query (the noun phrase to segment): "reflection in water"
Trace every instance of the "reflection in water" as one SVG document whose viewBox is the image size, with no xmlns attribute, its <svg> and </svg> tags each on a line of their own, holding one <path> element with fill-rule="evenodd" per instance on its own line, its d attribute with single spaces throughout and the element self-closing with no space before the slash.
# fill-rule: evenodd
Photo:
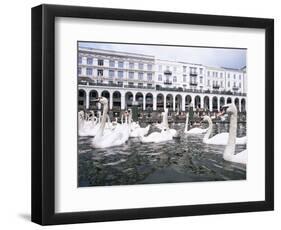
<svg viewBox="0 0 281 230">
<path fill-rule="evenodd" d="M 185 135 L 183 132 L 184 128 L 184 124 L 176 124 L 172 126 L 180 132 L 180 138 L 168 142 L 158 143 L 148 143 L 144 144 L 140 143 L 138 139 L 129 139 L 128 143 L 124 145 L 103 149 L 93 149 L 91 146 L 91 137 L 79 137 L 78 140 L 78 187 L 89 186 L 123 185 L 138 184 L 164 183 L 181 182 L 211 181 L 234 180 L 239 180 L 246 179 L 246 166 L 244 165 L 224 161 L 222 157 L 225 146 L 209 145 L 202 143 L 203 135 Z M 229 124 L 214 124 L 213 133 L 215 134 L 228 131 Z M 246 135 L 246 124 L 239 123 L 237 136 L 240 137 Z M 244 145 L 236 145 L 236 152 L 240 152 L 247 147 Z M 157 131 L 152 128 L 150 132 Z"/>
</svg>

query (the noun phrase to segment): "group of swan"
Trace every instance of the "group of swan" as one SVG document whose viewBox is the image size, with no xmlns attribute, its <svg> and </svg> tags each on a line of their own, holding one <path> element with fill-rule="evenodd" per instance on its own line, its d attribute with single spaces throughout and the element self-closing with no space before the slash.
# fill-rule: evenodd
<svg viewBox="0 0 281 230">
<path fill-rule="evenodd" d="M 78 115 L 79 117 L 79 136 L 94 136 L 92 140 L 92 146 L 95 148 L 104 148 L 121 145 L 128 141 L 129 137 L 138 137 L 142 143 L 149 143 L 147 142 L 157 143 L 171 140 L 177 136 L 177 130 L 169 128 L 168 121 L 168 112 L 167 108 L 162 114 L 162 123 L 156 126 L 160 129 L 160 132 L 152 132 L 151 134 L 147 135 L 150 129 L 150 125 L 142 129 L 137 122 L 132 122 L 132 113 L 130 110 L 125 113 L 125 122 L 123 122 L 123 116 L 120 124 L 115 120 L 114 122 L 110 122 L 108 114 L 108 100 L 104 97 L 99 97 L 96 101 L 103 105 L 103 114 L 97 118 L 92 114 L 92 118 L 88 121 L 84 121 L 84 113 L 80 111 Z M 230 126 L 229 133 L 221 133 L 209 138 L 212 132 L 213 124 L 211 118 L 208 116 L 204 116 L 204 121 L 208 122 L 209 127 L 205 129 L 201 128 L 195 128 L 188 130 L 189 115 L 187 113 L 184 133 L 189 134 L 201 134 L 206 133 L 203 139 L 203 143 L 207 144 L 222 145 L 226 145 L 223 155 L 224 160 L 239 163 L 246 164 L 247 160 L 247 149 L 235 155 L 235 144 L 246 144 L 247 140 L 246 137 L 236 138 L 237 124 L 237 110 L 235 104 L 228 104 L 223 107 L 224 111 L 230 116 Z"/>
</svg>

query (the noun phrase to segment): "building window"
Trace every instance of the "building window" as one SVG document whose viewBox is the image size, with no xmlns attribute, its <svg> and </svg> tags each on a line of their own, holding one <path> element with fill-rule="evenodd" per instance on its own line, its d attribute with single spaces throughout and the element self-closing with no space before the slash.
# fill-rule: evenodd
<svg viewBox="0 0 281 230">
<path fill-rule="evenodd" d="M 109 63 L 110 68 L 111 67 L 115 67 L 115 61 L 114 60 L 110 60 Z"/>
<path fill-rule="evenodd" d="M 160 73 L 158 76 L 158 81 L 162 81 L 162 75 Z"/>
<path fill-rule="evenodd" d="M 203 68 L 201 68 L 199 70 L 201 75 L 202 73 L 203 75 Z"/>
<path fill-rule="evenodd" d="M 159 71 L 162 71 L 162 65 L 159 65 L 158 68 Z"/>
<path fill-rule="evenodd" d="M 91 68 L 86 68 L 86 75 L 90 75 L 88 76 L 92 75 L 93 70 L 92 72 L 93 69 Z"/>
<path fill-rule="evenodd" d="M 152 81 L 152 73 L 147 73 L 147 79 L 150 81 Z"/>
<path fill-rule="evenodd" d="M 186 82 L 186 75 L 183 75 L 183 82 Z"/>
<path fill-rule="evenodd" d="M 203 82 L 203 77 L 201 75 L 200 80 L 200 84 L 204 83 Z"/>
<path fill-rule="evenodd" d="M 114 77 L 114 70 L 109 70 L 109 77 L 112 77 L 110 78 Z"/>
<path fill-rule="evenodd" d="M 230 87 L 230 81 L 228 81 L 228 87 Z"/>
<path fill-rule="evenodd" d="M 239 80 L 241 80 L 241 75 L 239 75 Z"/>
<path fill-rule="evenodd" d="M 152 64 L 147 64 L 147 68 L 150 72 L 152 69 Z"/>
<path fill-rule="evenodd" d="M 87 59 L 87 63 L 88 65 L 92 65 L 93 63 L 93 58 L 89 57 Z"/>
<path fill-rule="evenodd" d="M 220 73 L 220 78 L 223 78 L 223 73 Z"/>
<path fill-rule="evenodd" d="M 241 88 L 241 82 L 239 82 L 239 88 Z"/>
<path fill-rule="evenodd" d="M 230 74 L 228 72 L 228 80 L 230 78 Z"/>
<path fill-rule="evenodd" d="M 141 88 L 143 88 L 143 83 L 138 83 L 138 87 Z"/>
<path fill-rule="evenodd" d="M 128 84 L 130 87 L 134 87 L 134 83 L 133 82 L 129 82 Z"/>
<path fill-rule="evenodd" d="M 221 87 L 223 87 L 223 81 L 221 81 Z"/>
<path fill-rule="evenodd" d="M 208 78 L 208 82 L 207 85 L 210 86 L 210 80 Z"/>
<path fill-rule="evenodd" d="M 138 66 L 139 69 L 143 69 L 144 66 L 143 63 L 139 63 Z"/>
<path fill-rule="evenodd" d="M 186 66 L 183 66 L 183 72 L 186 72 L 187 68 Z"/>
<path fill-rule="evenodd" d="M 149 88 L 152 88 L 152 84 L 147 84 L 148 89 Z"/>
<path fill-rule="evenodd" d="M 233 75 L 234 81 L 236 78 L 236 74 Z"/>
<path fill-rule="evenodd" d="M 173 68 L 174 73 L 175 72 L 177 71 L 177 67 L 175 65 Z"/>
<path fill-rule="evenodd" d="M 82 56 L 79 56 L 78 63 L 81 64 L 82 64 Z"/>
<path fill-rule="evenodd" d="M 100 59 L 98 59 L 98 64 L 99 66 L 103 66 L 104 64 L 104 60 Z"/>
<path fill-rule="evenodd" d="M 118 76 L 119 78 L 123 78 L 123 71 L 118 71 Z"/>
<path fill-rule="evenodd" d="M 207 72 L 208 78 L 210 75 L 210 71 Z"/>
<path fill-rule="evenodd" d="M 82 72 L 81 67 L 78 67 L 78 75 L 81 75 Z"/>
<path fill-rule="evenodd" d="M 139 80 L 143 80 L 143 73 L 141 72 L 139 73 L 138 74 L 138 78 Z"/>
<path fill-rule="evenodd" d="M 129 72 L 129 78 L 132 79 L 134 78 L 134 72 Z"/>
<path fill-rule="evenodd" d="M 97 72 L 98 77 L 99 76 L 103 76 L 103 70 L 102 69 L 98 69 Z"/>
<path fill-rule="evenodd" d="M 129 67 L 130 69 L 134 69 L 134 63 L 133 62 L 129 62 Z"/>
<path fill-rule="evenodd" d="M 122 61 L 118 61 L 118 68 L 123 68 L 124 64 L 124 62 Z"/>
<path fill-rule="evenodd" d="M 173 82 L 177 82 L 177 77 L 175 75 L 173 78 Z"/>
<path fill-rule="evenodd" d="M 123 82 L 118 82 L 118 84 L 117 82 L 118 86 L 122 87 L 123 86 Z"/>
<path fill-rule="evenodd" d="M 113 81 L 109 81 L 109 85 L 113 85 Z"/>
</svg>

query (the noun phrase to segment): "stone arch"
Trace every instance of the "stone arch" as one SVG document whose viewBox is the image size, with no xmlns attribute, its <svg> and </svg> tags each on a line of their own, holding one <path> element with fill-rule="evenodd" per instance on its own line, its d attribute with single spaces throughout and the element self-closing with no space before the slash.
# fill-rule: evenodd
<svg viewBox="0 0 281 230">
<path fill-rule="evenodd" d="M 153 109 L 153 95 L 151 93 L 147 93 L 145 96 L 145 110 L 147 110 L 152 111 Z"/>
<path fill-rule="evenodd" d="M 215 95 L 212 99 L 212 111 L 218 111 L 218 99 Z"/>
<path fill-rule="evenodd" d="M 116 110 L 121 110 L 121 93 L 119 91 L 115 91 L 114 93 L 113 91 L 112 101 L 113 99 L 113 109 Z"/>
<path fill-rule="evenodd" d="M 210 110 L 210 100 L 208 96 L 205 96 L 203 100 L 204 102 L 203 101 L 204 109 L 206 109 Z"/>
<path fill-rule="evenodd" d="M 98 92 L 95 90 L 91 90 L 89 94 L 89 105 L 90 109 L 94 110 L 98 109 L 98 103 L 94 101 L 94 100 L 98 98 Z"/>
<path fill-rule="evenodd" d="M 78 94 L 78 105 L 79 109 L 84 109 L 86 106 L 86 91 L 82 89 L 79 89 Z"/>
<path fill-rule="evenodd" d="M 133 101 L 134 97 L 132 92 L 126 92 L 125 97 L 125 108 L 128 109 L 132 107 L 133 103 Z"/>
<path fill-rule="evenodd" d="M 194 108 L 197 108 L 195 109 L 200 108 L 201 108 L 201 99 L 199 95 L 197 95 L 194 100 L 195 100 L 194 103 Z"/>
<path fill-rule="evenodd" d="M 175 105 L 176 111 L 180 111 L 178 112 L 182 111 L 182 96 L 178 94 L 177 96 L 176 94 L 175 101 Z"/>
<path fill-rule="evenodd" d="M 136 99 L 137 105 L 139 109 L 143 109 L 143 102 L 144 98 L 143 93 L 140 92 L 136 93 L 136 97 L 135 95 Z"/>
<path fill-rule="evenodd" d="M 170 110 L 173 110 L 173 95 L 172 94 L 168 94 L 166 97 L 166 108 Z"/>
<path fill-rule="evenodd" d="M 227 104 L 228 104 L 232 103 L 232 99 L 233 98 L 229 97 L 227 99 Z"/>
<path fill-rule="evenodd" d="M 187 95 L 185 98 L 185 108 L 186 110 L 191 106 L 192 98 L 190 95 Z"/>
<path fill-rule="evenodd" d="M 162 94 L 157 94 L 156 104 L 157 110 L 163 111 L 164 109 L 164 95 Z"/>
</svg>

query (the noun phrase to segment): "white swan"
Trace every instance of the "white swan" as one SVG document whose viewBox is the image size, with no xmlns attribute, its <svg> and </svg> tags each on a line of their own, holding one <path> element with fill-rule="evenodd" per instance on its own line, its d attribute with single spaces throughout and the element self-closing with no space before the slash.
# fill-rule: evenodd
<svg viewBox="0 0 281 230">
<path fill-rule="evenodd" d="M 142 143 L 146 143 L 150 142 L 157 143 L 171 140 L 177 135 L 177 131 L 174 129 L 169 129 L 168 124 L 168 110 L 164 110 L 166 111 L 163 114 L 162 112 L 163 118 L 163 127 L 164 127 L 161 132 L 154 132 L 152 133 L 147 136 L 141 136 L 140 139 Z"/>
<path fill-rule="evenodd" d="M 129 115 L 129 121 L 130 133 L 130 137 L 135 138 L 147 135 L 150 129 L 150 125 L 145 126 L 147 127 L 141 128 L 139 124 L 135 122 L 132 122 L 132 110 L 130 109 L 128 109 Z"/>
<path fill-rule="evenodd" d="M 212 132 L 213 123 L 212 122 L 211 118 L 208 116 L 204 116 L 203 120 L 208 122 L 209 126 L 207 132 L 204 137 L 203 139 L 203 143 L 209 144 L 220 145 L 227 145 L 228 137 L 229 137 L 229 133 L 223 132 L 224 133 L 220 133 L 210 138 L 209 138 Z M 240 145 L 248 143 L 247 142 L 247 138 L 245 135 L 244 137 L 236 138 L 236 144 L 240 144 Z"/>
<path fill-rule="evenodd" d="M 226 111 L 230 116 L 230 125 L 228 141 L 223 154 L 223 159 L 227 161 L 244 164 L 247 164 L 248 153 L 247 150 L 245 150 L 239 153 L 235 154 L 235 145 L 237 137 L 236 138 L 237 122 L 237 109 L 235 105 L 233 104 L 229 104 L 222 107 L 227 108 Z"/>
<path fill-rule="evenodd" d="M 104 97 L 99 97 L 97 101 L 103 104 L 103 113 L 99 129 L 96 135 L 93 139 L 92 142 L 92 146 L 95 148 L 104 148 L 121 145 L 125 143 L 128 140 L 129 136 L 129 129 L 128 124 L 123 124 L 121 128 L 121 125 L 113 130 L 104 133 L 106 121 L 108 109 L 108 100 Z"/>
<path fill-rule="evenodd" d="M 189 117 L 189 113 L 187 113 L 186 116 L 186 120 L 184 133 L 187 134 L 202 134 L 206 132 L 207 132 L 208 128 L 205 129 L 196 127 L 189 130 L 188 129 Z"/>
</svg>

